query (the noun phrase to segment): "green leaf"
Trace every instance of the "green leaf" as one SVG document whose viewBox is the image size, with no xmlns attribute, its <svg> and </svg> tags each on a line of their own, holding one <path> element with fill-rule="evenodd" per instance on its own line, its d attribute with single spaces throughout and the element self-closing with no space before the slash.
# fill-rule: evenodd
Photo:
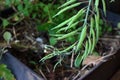
<svg viewBox="0 0 120 80">
<path fill-rule="evenodd" d="M 120 29 L 120 22 L 117 24 L 117 28 Z"/>
<path fill-rule="evenodd" d="M 73 36 L 71 36 L 67 38 L 66 39 L 67 42 L 71 42 L 72 43 L 76 41 L 76 38 Z"/>
<path fill-rule="evenodd" d="M 14 21 L 19 21 L 20 19 L 16 14 L 14 17 Z"/>
<path fill-rule="evenodd" d="M 19 4 L 17 7 L 17 8 L 21 13 L 23 10 L 24 9 L 22 4 Z"/>
<path fill-rule="evenodd" d="M 9 23 L 7 19 L 3 19 L 3 24 L 2 22 L 3 28 L 4 28 L 9 25 Z"/>
<path fill-rule="evenodd" d="M 10 32 L 6 31 L 3 35 L 4 40 L 8 42 L 11 40 L 12 34 Z"/>
<path fill-rule="evenodd" d="M 52 37 L 50 37 L 50 43 L 51 45 L 55 45 L 57 42 L 56 38 Z"/>
<path fill-rule="evenodd" d="M 24 9 L 23 13 L 25 17 L 26 16 L 30 16 L 30 13 L 28 9 Z"/>
<path fill-rule="evenodd" d="M 41 24 L 38 23 L 37 26 L 37 30 L 40 31 L 51 31 L 51 28 L 54 28 L 52 27 L 56 25 L 53 23 L 47 23 L 49 22 Z M 52 30 L 52 32 L 53 32 L 53 31 Z"/>
<path fill-rule="evenodd" d="M 5 4 L 9 6 L 10 6 L 12 2 L 10 1 L 12 0 L 5 0 Z"/>
<path fill-rule="evenodd" d="M 14 76 L 13 75 L 9 69 L 7 69 L 7 66 L 3 64 L 0 64 L 0 78 L 6 80 L 15 80 Z"/>
</svg>

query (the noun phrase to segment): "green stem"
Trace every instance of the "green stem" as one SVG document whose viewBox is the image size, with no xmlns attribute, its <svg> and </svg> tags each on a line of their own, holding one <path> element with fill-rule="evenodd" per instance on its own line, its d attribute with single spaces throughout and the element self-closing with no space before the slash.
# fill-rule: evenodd
<svg viewBox="0 0 120 80">
<path fill-rule="evenodd" d="M 83 26 L 85 26 L 87 22 L 89 13 L 92 0 L 89 0 L 89 1 L 86 14 L 85 19 Z"/>
</svg>

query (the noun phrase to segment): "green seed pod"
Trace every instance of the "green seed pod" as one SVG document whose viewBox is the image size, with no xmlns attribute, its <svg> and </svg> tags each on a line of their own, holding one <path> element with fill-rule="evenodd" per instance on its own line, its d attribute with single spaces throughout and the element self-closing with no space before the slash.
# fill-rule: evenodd
<svg viewBox="0 0 120 80">
<path fill-rule="evenodd" d="M 92 37 L 92 46 L 91 51 L 92 53 L 95 47 L 96 42 L 96 38 L 95 33 L 93 29 L 91 29 Z"/>
<path fill-rule="evenodd" d="M 77 1 L 75 0 L 72 0 L 68 1 L 59 7 L 58 9 L 65 7 Z"/>
<path fill-rule="evenodd" d="M 66 38 L 76 34 L 78 30 L 74 30 L 76 31 L 73 31 L 69 33 L 57 38 L 57 40 L 65 39 Z"/>
<path fill-rule="evenodd" d="M 96 32 L 96 36 L 97 40 L 96 38 L 97 42 L 99 38 L 99 26 L 100 28 L 99 23 L 99 18 L 96 14 L 95 16 L 95 20 Z"/>
<path fill-rule="evenodd" d="M 76 53 L 79 49 L 80 51 L 81 45 L 82 47 L 83 41 L 84 41 L 86 36 L 87 26 L 84 26 L 80 35 L 80 36 L 77 46 Z"/>
<path fill-rule="evenodd" d="M 78 21 L 74 23 L 67 29 L 70 29 L 76 26 L 77 24 L 78 26 L 79 21 Z M 62 31 L 66 30 L 66 27 L 64 27 L 62 28 L 57 31 L 57 33 Z"/>
<path fill-rule="evenodd" d="M 60 28 L 67 24 L 68 22 L 72 20 L 73 17 L 74 19 L 74 16 L 61 23 L 57 26 L 53 28 L 52 29 L 52 30 Z"/>
<path fill-rule="evenodd" d="M 67 28 L 65 29 L 67 30 L 79 17 L 80 19 L 80 15 L 81 16 L 84 14 L 85 10 L 84 8 L 80 10 L 79 11 L 75 16 L 73 19 L 72 17 L 72 19 L 69 23 Z"/>
<path fill-rule="evenodd" d="M 83 54 L 81 54 L 79 53 L 75 60 L 75 64 L 74 62 L 75 67 L 79 67 L 83 60 L 87 57 L 88 53 L 88 42 L 86 40 L 85 50 Z"/>
<path fill-rule="evenodd" d="M 106 17 L 106 5 L 105 0 L 102 0 L 103 8 L 104 13 Z"/>
<path fill-rule="evenodd" d="M 66 11 L 72 8 L 79 6 L 81 3 L 79 2 L 77 3 L 76 3 L 66 7 L 58 12 L 54 17 L 53 15 L 53 18 L 57 16 Z"/>
<path fill-rule="evenodd" d="M 90 37 L 88 37 L 88 42 L 89 46 L 88 50 L 88 54 L 91 53 L 92 45 L 92 41 Z"/>
</svg>

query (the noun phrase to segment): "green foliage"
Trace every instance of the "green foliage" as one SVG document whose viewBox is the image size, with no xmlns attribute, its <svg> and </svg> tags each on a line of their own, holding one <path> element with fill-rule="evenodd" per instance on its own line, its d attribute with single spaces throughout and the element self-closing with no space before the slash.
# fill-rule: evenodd
<svg viewBox="0 0 120 80">
<path fill-rule="evenodd" d="M 3 25 L 2 23 L 3 28 L 6 28 L 10 23 L 10 25 L 14 25 L 22 20 L 27 18 L 27 20 L 31 20 L 32 19 L 33 21 L 33 18 L 36 22 L 36 27 L 38 31 L 45 31 L 49 32 L 50 35 L 56 32 L 56 30 L 51 30 L 53 27 L 60 23 L 64 20 L 66 19 L 74 13 L 74 11 L 69 14 L 69 12 L 63 12 L 65 13 L 61 15 L 56 18 L 52 18 L 56 13 L 57 11 L 58 13 L 58 9 L 55 9 L 60 6 L 60 4 L 64 2 L 63 0 L 56 1 L 56 3 L 52 3 L 54 2 L 51 0 L 46 0 L 48 1 L 42 0 L 44 1 L 34 0 L 33 1 L 27 0 L 5 0 L 4 2 L 7 8 L 8 7 L 14 7 L 14 8 L 16 11 L 16 13 L 12 16 L 6 19 L 3 19 Z M 55 42 L 51 42 L 49 43 L 53 45 L 58 41 L 53 41 Z M 50 41 L 54 39 L 50 38 Z M 75 7 L 74 5 L 73 7 Z"/>
<path fill-rule="evenodd" d="M 15 80 L 14 76 L 11 72 L 7 67 L 5 64 L 0 64 L 0 79 L 5 80 Z"/>
<path fill-rule="evenodd" d="M 4 40 L 8 43 L 9 43 L 12 37 L 12 34 L 10 32 L 6 31 L 3 35 Z"/>
<path fill-rule="evenodd" d="M 9 24 L 8 20 L 6 19 L 1 20 L 3 21 L 2 26 L 3 24 L 3 28 L 7 27 Z"/>
<path fill-rule="evenodd" d="M 117 24 L 117 28 L 120 29 L 120 22 Z"/>
<path fill-rule="evenodd" d="M 88 5 L 79 10 L 73 14 L 72 15 L 71 17 L 66 19 L 58 25 L 51 29 L 54 31 L 56 30 L 56 33 L 53 34 L 53 38 L 54 37 L 59 41 L 65 40 L 68 41 L 68 38 L 71 38 L 70 42 L 68 42 L 72 45 L 66 46 L 68 47 L 61 50 L 57 49 L 57 50 L 41 59 L 41 61 L 43 61 L 50 58 L 58 55 L 62 55 L 66 53 L 70 53 L 71 51 L 75 52 L 76 58 L 74 61 L 75 67 L 79 67 L 84 59 L 90 54 L 92 54 L 98 41 L 101 34 L 102 29 L 100 16 L 99 9 L 98 7 L 100 3 L 99 0 L 95 0 L 95 3 L 93 0 L 78 2 L 75 0 L 68 0 L 67 2 L 63 4 L 59 7 L 60 11 L 58 11 L 58 12 L 54 17 L 58 18 L 61 15 L 69 10 L 73 10 L 75 7 L 79 6 L 84 3 L 88 4 Z M 106 16 L 106 7 L 105 2 L 106 1 L 102 0 L 103 8 L 103 10 Z M 73 38 L 77 39 L 76 40 L 72 39 Z"/>
<path fill-rule="evenodd" d="M 38 13 L 42 5 L 42 3 L 40 2 L 33 2 L 29 0 L 7 0 L 5 2 L 7 7 L 8 6 L 14 6 L 16 8 L 18 15 L 24 15 L 24 17 L 31 17 L 29 16 L 33 17 L 37 17 L 39 14 Z"/>
<path fill-rule="evenodd" d="M 67 12 L 65 14 L 61 15 L 57 18 L 54 18 L 53 20 L 52 16 L 54 16 L 58 10 L 56 8 L 60 6 L 60 4 L 64 2 L 65 1 L 59 0 L 61 1 L 57 1 L 57 3 L 53 3 L 53 1 L 51 0 L 47 0 L 47 4 L 46 1 L 42 0 L 44 1 L 34 0 L 33 1 L 27 0 L 5 0 L 5 5 L 9 7 L 14 7 L 16 11 L 16 14 L 12 16 L 7 19 L 4 20 L 3 18 L 3 27 L 5 27 L 9 25 L 9 24 L 11 25 L 14 25 L 13 21 L 11 24 L 10 24 L 9 20 L 10 21 L 14 20 L 15 22 L 16 23 L 17 23 L 26 18 L 30 20 L 33 19 L 37 22 L 36 23 L 37 27 L 36 25 L 38 31 L 48 31 L 50 33 L 54 32 L 50 30 L 52 29 L 50 28 L 52 28 L 63 21 L 63 20 L 68 18 L 68 16 L 72 15 Z M 11 19 L 13 20 L 10 20 Z"/>
<path fill-rule="evenodd" d="M 52 37 L 48 40 L 50 40 L 50 45 L 55 45 L 57 42 L 56 38 Z"/>
</svg>

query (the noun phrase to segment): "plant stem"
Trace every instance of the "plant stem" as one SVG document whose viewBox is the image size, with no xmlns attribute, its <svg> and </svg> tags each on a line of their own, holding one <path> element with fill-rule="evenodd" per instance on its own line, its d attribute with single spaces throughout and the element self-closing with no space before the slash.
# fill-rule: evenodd
<svg viewBox="0 0 120 80">
<path fill-rule="evenodd" d="M 92 0 L 89 0 L 89 1 L 86 14 L 85 19 L 83 26 L 85 26 L 87 22 L 88 17 L 90 9 L 90 7 Z"/>
</svg>

